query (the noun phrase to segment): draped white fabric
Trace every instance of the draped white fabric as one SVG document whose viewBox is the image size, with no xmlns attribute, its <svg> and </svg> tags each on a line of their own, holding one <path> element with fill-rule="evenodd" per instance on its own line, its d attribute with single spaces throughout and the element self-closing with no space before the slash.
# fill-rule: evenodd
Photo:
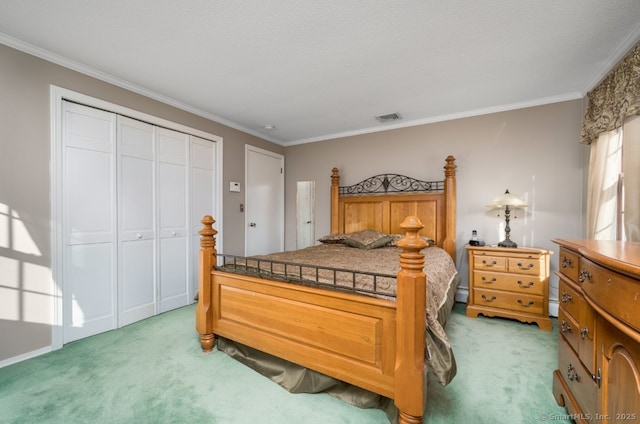
<svg viewBox="0 0 640 424">
<path fill-rule="evenodd" d="M 623 161 L 624 183 L 624 232 L 627 241 L 640 241 L 640 116 L 635 116 L 626 121 L 623 128 Z"/>
<path fill-rule="evenodd" d="M 591 145 L 588 180 L 587 203 L 587 238 L 599 240 L 613 240 L 640 241 L 640 117 L 636 116 L 628 119 L 621 128 L 603 133 Z"/>
<path fill-rule="evenodd" d="M 588 180 L 587 203 L 587 239 L 616 240 L 616 235 L 618 207 L 618 195 L 619 177 L 621 173 L 622 157 L 622 128 L 600 134 L 596 141 L 591 143 Z"/>
</svg>

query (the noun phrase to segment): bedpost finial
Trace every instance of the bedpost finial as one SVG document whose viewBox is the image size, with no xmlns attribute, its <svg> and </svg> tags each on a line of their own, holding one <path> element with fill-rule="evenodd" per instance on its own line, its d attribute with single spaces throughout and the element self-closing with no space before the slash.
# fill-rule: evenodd
<svg viewBox="0 0 640 424">
<path fill-rule="evenodd" d="M 455 176 L 455 168 L 456 170 L 457 166 L 455 163 L 455 157 L 451 155 L 449 155 L 446 159 L 446 165 L 444 166 L 445 172 L 445 177 L 451 177 Z"/>
<path fill-rule="evenodd" d="M 215 240 L 214 236 L 218 233 L 214 228 L 213 230 L 213 225 L 216 221 L 209 215 L 205 215 L 200 222 L 203 224 L 203 228 L 197 233 L 201 235 L 201 248 L 211 248 L 215 249 Z"/>
<path fill-rule="evenodd" d="M 335 168 L 332 168 L 332 174 L 331 179 L 332 185 L 339 186 L 339 181 L 340 177 L 339 176 L 339 170 L 337 167 L 333 167 Z"/>
<path fill-rule="evenodd" d="M 419 253 L 419 251 L 427 247 L 427 243 L 419 236 L 419 232 L 424 226 L 417 216 L 407 216 L 400 226 L 405 232 L 405 237 L 398 241 L 397 245 L 403 249 L 403 253 L 401 253 L 401 258 L 408 254 L 408 255 L 412 256 Z M 401 259 L 401 267 L 404 268 L 406 264 L 408 268 L 417 268 L 409 265 L 409 263 Z M 420 271 L 424 263 L 419 267 Z"/>
</svg>

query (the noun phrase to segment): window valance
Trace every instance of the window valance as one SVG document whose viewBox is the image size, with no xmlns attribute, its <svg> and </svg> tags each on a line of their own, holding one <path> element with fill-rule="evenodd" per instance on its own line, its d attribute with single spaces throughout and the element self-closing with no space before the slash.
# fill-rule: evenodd
<svg viewBox="0 0 640 424">
<path fill-rule="evenodd" d="M 597 139 L 601 133 L 621 127 L 627 117 L 640 114 L 640 43 L 638 43 L 624 59 L 608 74 L 602 82 L 587 94 L 588 103 L 581 134 L 581 143 L 590 144 Z"/>
</svg>

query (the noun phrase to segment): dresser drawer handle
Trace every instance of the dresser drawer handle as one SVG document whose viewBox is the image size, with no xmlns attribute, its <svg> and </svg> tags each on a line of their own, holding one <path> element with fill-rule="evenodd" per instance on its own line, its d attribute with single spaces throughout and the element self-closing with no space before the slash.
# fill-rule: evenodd
<svg viewBox="0 0 640 424">
<path fill-rule="evenodd" d="M 588 327 L 585 327 L 580 330 L 580 335 L 583 340 L 587 337 L 586 336 L 589 332 L 589 331 Z"/>
<path fill-rule="evenodd" d="M 574 367 L 570 364 L 568 366 L 567 372 L 567 376 L 570 381 L 574 381 L 579 382 L 579 376 L 577 372 Z"/>
<path fill-rule="evenodd" d="M 496 298 L 495 296 L 491 296 L 490 300 L 484 293 L 481 297 L 482 297 L 485 302 L 493 302 Z"/>
<path fill-rule="evenodd" d="M 572 300 L 572 296 L 565 291 L 563 289 L 561 296 L 561 302 L 565 303 L 573 301 Z"/>
<path fill-rule="evenodd" d="M 531 263 L 527 266 L 526 266 L 521 263 L 517 263 L 517 265 L 520 269 L 525 270 L 530 269 L 534 267 L 534 265 L 535 264 Z"/>
<path fill-rule="evenodd" d="M 497 264 L 498 263 L 494 260 L 490 262 L 486 261 L 488 260 L 483 260 L 482 262 L 485 266 L 489 267 L 493 266 Z"/>
<path fill-rule="evenodd" d="M 532 281 L 528 282 L 525 286 L 524 283 L 520 280 L 518 280 L 517 283 L 521 288 L 527 289 L 533 286 L 534 284 L 534 282 Z"/>
<path fill-rule="evenodd" d="M 586 280 L 591 280 L 591 276 L 592 277 L 589 271 L 588 270 L 583 268 L 581 272 L 579 273 L 579 277 L 578 279 L 581 283 L 585 281 Z"/>
<path fill-rule="evenodd" d="M 481 277 L 481 278 L 483 282 L 491 284 L 492 283 L 496 282 L 498 280 L 494 277 L 490 280 L 489 280 L 484 276 Z"/>
<path fill-rule="evenodd" d="M 563 333 L 571 333 L 572 329 L 570 324 L 567 324 L 567 321 L 563 319 L 561 322 L 561 326 L 560 331 Z"/>
<path fill-rule="evenodd" d="M 564 268 L 571 267 L 573 264 L 573 260 L 570 258 L 565 256 L 564 258 L 563 256 L 561 267 Z"/>
<path fill-rule="evenodd" d="M 526 304 L 520 299 L 518 299 L 517 302 L 522 306 L 527 308 L 532 306 L 536 303 L 535 302 L 531 300 Z"/>
</svg>

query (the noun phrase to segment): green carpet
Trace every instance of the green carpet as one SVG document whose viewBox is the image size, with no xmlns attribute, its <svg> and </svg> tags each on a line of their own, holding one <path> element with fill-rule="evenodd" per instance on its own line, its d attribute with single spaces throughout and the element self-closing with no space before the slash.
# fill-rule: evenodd
<svg viewBox="0 0 640 424">
<path fill-rule="evenodd" d="M 376 424 L 389 422 L 382 411 L 360 409 L 327 395 L 290 394 L 279 386 L 220 352 L 202 354 L 194 327 L 194 306 L 189 306 L 142 321 L 123 328 L 72 343 L 57 351 L 0 369 L 0 423 L 209 423 L 232 424 L 259 423 Z M 447 326 L 457 359 L 458 374 L 450 385 L 444 388 L 435 383 L 430 385 L 425 423 L 537 423 L 543 421 L 566 422 L 566 411 L 556 405 L 551 392 L 552 373 L 557 363 L 557 332 L 542 332 L 535 326 L 508 320 L 483 318 L 471 319 L 464 317 L 464 304 L 457 304 Z"/>
</svg>

